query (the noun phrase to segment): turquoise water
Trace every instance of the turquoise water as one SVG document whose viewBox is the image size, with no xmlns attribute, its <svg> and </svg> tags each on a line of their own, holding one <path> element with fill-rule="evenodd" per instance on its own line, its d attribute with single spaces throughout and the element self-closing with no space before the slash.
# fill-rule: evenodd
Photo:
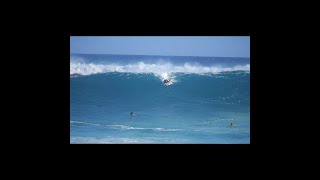
<svg viewBox="0 0 320 180">
<path fill-rule="evenodd" d="M 142 56 L 96 55 L 71 55 L 70 70 L 70 143 L 180 143 L 207 143 L 211 144 L 220 143 L 226 144 L 235 143 L 250 143 L 250 58 L 216 58 L 184 57 Z M 170 86 L 164 86 L 162 81 L 167 78 L 174 83 Z M 130 112 L 136 114 L 131 117 Z"/>
</svg>

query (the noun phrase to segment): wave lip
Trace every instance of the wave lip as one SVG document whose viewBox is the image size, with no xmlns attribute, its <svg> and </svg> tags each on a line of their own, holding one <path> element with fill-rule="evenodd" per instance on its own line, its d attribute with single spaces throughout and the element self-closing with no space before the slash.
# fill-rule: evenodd
<svg viewBox="0 0 320 180">
<path fill-rule="evenodd" d="M 99 64 L 76 62 L 71 62 L 70 67 L 70 75 L 90 75 L 94 74 L 114 72 L 127 73 L 151 73 L 163 80 L 169 77 L 173 73 L 201 74 L 212 73 L 214 74 L 223 72 L 234 71 L 246 71 L 250 72 L 250 64 L 242 65 L 238 65 L 231 67 L 225 67 L 217 65 L 213 66 L 206 66 L 196 65 L 188 63 L 184 63 L 183 65 L 174 65 L 168 62 L 161 64 L 147 64 L 143 62 L 139 62 L 137 63 L 124 65 L 112 64 Z"/>
</svg>

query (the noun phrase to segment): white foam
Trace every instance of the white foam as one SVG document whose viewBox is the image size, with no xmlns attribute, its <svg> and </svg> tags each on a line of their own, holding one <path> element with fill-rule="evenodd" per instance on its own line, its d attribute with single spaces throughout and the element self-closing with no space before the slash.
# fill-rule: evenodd
<svg viewBox="0 0 320 180">
<path fill-rule="evenodd" d="M 102 126 L 99 124 L 90 123 L 75 121 L 70 121 L 71 124 L 85 124 L 89 125 Z"/>
<path fill-rule="evenodd" d="M 188 141 L 184 139 L 168 138 L 158 138 L 152 137 L 136 138 L 132 138 L 116 137 L 106 136 L 108 137 L 103 137 L 99 138 L 95 137 L 70 137 L 70 143 L 73 144 L 146 144 L 144 143 L 151 144 L 168 144 L 168 143 L 172 144 L 176 144 L 187 143 Z"/>
<path fill-rule="evenodd" d="M 133 127 L 125 125 L 104 125 L 110 127 L 114 129 L 129 130 L 145 130 L 160 131 L 178 131 L 181 129 L 173 129 L 157 128 L 147 128 L 137 127 Z"/>
<path fill-rule="evenodd" d="M 76 121 L 70 121 L 71 124 L 82 124 L 98 126 L 103 126 L 108 127 L 113 129 L 128 130 L 144 130 L 161 131 L 178 131 L 182 129 L 173 129 L 157 128 L 147 128 L 137 127 L 133 127 L 125 125 L 104 125 L 91 123 Z"/>
<path fill-rule="evenodd" d="M 169 62 L 156 64 L 147 64 L 143 62 L 139 62 L 132 64 L 123 65 L 115 64 L 101 64 L 85 63 L 78 61 L 72 61 L 70 64 L 70 74 L 90 75 L 94 74 L 103 73 L 115 72 L 128 73 L 151 73 L 158 77 L 162 80 L 167 79 L 171 77 L 172 73 L 189 73 L 200 74 L 213 73 L 213 74 L 230 71 L 250 71 L 250 64 L 242 65 L 238 65 L 233 67 L 211 66 L 212 67 L 206 66 L 202 66 L 198 64 L 194 64 L 186 63 L 182 65 L 174 65 Z"/>
<path fill-rule="evenodd" d="M 70 143 L 73 144 L 124 144 L 133 144 L 138 143 L 136 144 L 145 143 L 157 143 L 151 139 L 135 138 L 119 138 L 107 137 L 103 138 L 87 137 L 71 137 L 70 139 Z"/>
</svg>

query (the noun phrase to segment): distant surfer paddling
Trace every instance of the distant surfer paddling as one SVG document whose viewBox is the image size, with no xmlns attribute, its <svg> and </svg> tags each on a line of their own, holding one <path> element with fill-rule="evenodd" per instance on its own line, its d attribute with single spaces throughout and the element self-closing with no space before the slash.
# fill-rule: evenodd
<svg viewBox="0 0 320 180">
<path fill-rule="evenodd" d="M 172 84 L 168 79 L 166 79 L 163 81 L 164 85 L 169 86 Z"/>
</svg>

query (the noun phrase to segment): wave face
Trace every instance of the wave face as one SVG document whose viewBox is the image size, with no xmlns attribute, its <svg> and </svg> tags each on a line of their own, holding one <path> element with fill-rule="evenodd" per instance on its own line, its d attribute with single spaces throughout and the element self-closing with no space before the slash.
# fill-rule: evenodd
<svg viewBox="0 0 320 180">
<path fill-rule="evenodd" d="M 102 55 L 70 55 L 70 117 L 71 143 L 250 143 L 250 59 L 242 58 L 220 58 L 186 57 L 136 56 Z M 170 86 L 164 86 L 162 80 L 169 79 L 174 83 Z M 233 123 L 233 128 L 229 127 L 230 123 Z M 131 117 L 130 112 L 135 113 Z"/>
</svg>

